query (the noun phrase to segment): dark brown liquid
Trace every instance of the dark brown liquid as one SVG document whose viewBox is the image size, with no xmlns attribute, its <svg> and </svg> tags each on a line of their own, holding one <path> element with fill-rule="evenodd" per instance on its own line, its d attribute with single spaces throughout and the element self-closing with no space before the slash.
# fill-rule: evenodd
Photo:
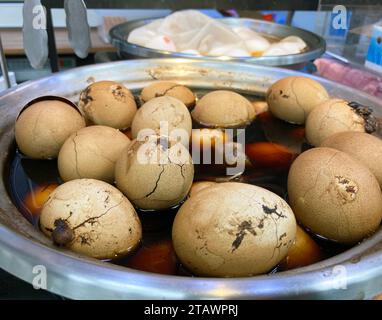
<svg viewBox="0 0 382 320">
<path fill-rule="evenodd" d="M 267 112 L 258 116 L 254 122 L 246 128 L 245 134 L 246 140 L 246 152 L 251 161 L 246 166 L 245 172 L 235 180 L 256 185 L 272 191 L 287 201 L 287 176 L 289 168 L 294 158 L 303 150 L 310 147 L 304 142 L 304 128 L 286 123 L 275 118 Z M 188 276 L 193 275 L 180 265 L 176 258 L 171 242 L 171 229 L 173 220 L 180 205 L 173 208 L 159 212 L 147 211 L 137 209 L 143 228 L 143 237 L 140 247 L 132 254 L 113 263 L 155 273 L 174 274 Z M 26 198 L 38 188 L 54 183 L 61 183 L 58 172 L 56 160 L 33 160 L 25 157 L 13 146 L 9 161 L 9 171 L 6 175 L 9 193 L 14 203 L 27 220 L 38 228 L 39 210 L 32 212 L 26 204 Z M 224 177 L 225 167 L 221 165 L 202 165 L 195 165 L 195 181 L 202 180 L 213 180 Z M 347 248 L 313 235 L 323 250 L 324 258 L 332 256 L 346 250 Z M 258 98 L 247 96 L 250 100 L 254 101 Z M 201 96 L 204 92 L 200 91 L 197 95 Z M 277 272 L 277 267 L 270 272 Z"/>
</svg>

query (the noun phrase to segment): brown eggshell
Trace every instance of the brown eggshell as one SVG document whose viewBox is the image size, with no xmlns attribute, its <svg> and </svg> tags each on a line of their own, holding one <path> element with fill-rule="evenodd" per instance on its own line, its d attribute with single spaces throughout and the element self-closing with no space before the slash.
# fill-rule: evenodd
<svg viewBox="0 0 382 320">
<path fill-rule="evenodd" d="M 138 137 L 138 134 L 146 129 L 151 129 L 153 134 L 161 134 L 169 136 L 173 133 L 174 129 L 181 129 L 190 138 L 192 127 L 192 122 L 190 114 L 184 103 L 177 99 L 169 96 L 163 96 L 161 97 L 153 98 L 140 107 L 134 118 L 132 125 L 132 136 L 134 139 Z M 160 132 L 161 126 L 161 122 L 165 122 L 168 127 L 168 132 Z"/>
<path fill-rule="evenodd" d="M 79 111 L 64 101 L 58 100 L 43 100 L 32 104 L 22 111 L 16 122 L 15 129 L 15 138 L 18 146 L 22 153 L 32 158 L 39 159 L 43 159 L 56 158 L 62 145 L 70 135 L 85 126 L 85 122 Z"/>
<path fill-rule="evenodd" d="M 280 268 L 283 270 L 289 270 L 310 265 L 315 263 L 323 259 L 324 257 L 323 253 L 318 245 L 307 232 L 297 225 L 297 229 L 296 236 L 295 240 L 289 250 L 287 255 L 284 260 L 280 264 Z"/>
<path fill-rule="evenodd" d="M 86 89 L 81 92 L 78 106 L 85 117 L 90 124 L 109 126 L 118 129 L 125 129 L 130 127 L 137 109 L 134 97 L 130 91 L 121 84 L 113 81 L 100 81 L 89 85 Z"/>
<path fill-rule="evenodd" d="M 381 187 L 382 185 L 382 167 L 381 163 L 382 157 L 382 140 L 379 138 L 363 132 L 352 132 L 342 132 L 331 136 L 323 141 L 321 145 L 323 147 L 327 147 L 339 150 L 348 154 L 369 168 L 371 172 L 375 175 Z"/>
<path fill-rule="evenodd" d="M 177 204 L 185 198 L 189 191 L 193 181 L 194 169 L 191 157 L 188 151 L 182 144 L 171 141 L 165 137 L 151 136 L 149 141 L 140 141 L 134 140 L 122 153 L 116 163 L 115 170 L 115 178 L 117 186 L 135 205 L 143 209 L 153 209 L 157 210 L 169 208 Z M 169 143 L 164 147 L 162 144 Z"/>
<path fill-rule="evenodd" d="M 203 125 L 211 127 L 232 127 L 245 125 L 251 122 L 256 116 L 254 107 L 252 105 L 246 98 L 239 94 L 231 91 L 220 90 L 210 92 L 205 95 L 197 102 L 196 106 L 192 112 L 192 116 L 194 120 Z"/>
<path fill-rule="evenodd" d="M 266 96 L 270 111 L 278 118 L 291 123 L 300 124 L 304 124 L 307 117 L 314 107 L 324 102 L 330 98 L 325 88 L 319 83 L 311 78 L 299 76 L 289 76 L 281 79 L 274 83 L 268 90 Z"/>
<path fill-rule="evenodd" d="M 321 147 L 308 150 L 300 155 L 293 163 L 290 169 L 288 179 L 288 194 L 291 206 L 298 221 L 313 232 L 331 240 L 347 244 L 353 244 L 374 233 L 380 224 L 382 216 L 382 196 L 378 182 L 369 169 L 345 153 L 334 149 Z"/>
<path fill-rule="evenodd" d="M 154 98 L 162 96 L 170 96 L 176 98 L 181 101 L 189 108 L 193 107 L 195 104 L 195 96 L 191 90 L 185 86 L 173 82 L 163 81 L 155 81 L 155 82 L 144 88 L 141 93 L 141 97 L 144 102 L 146 102 Z"/>
<path fill-rule="evenodd" d="M 255 111 L 256 115 L 258 115 L 268 111 L 269 109 L 268 103 L 265 101 L 254 101 L 253 100 L 252 105 Z"/>
<path fill-rule="evenodd" d="M 210 181 L 198 181 L 193 183 L 191 188 L 189 192 L 189 197 L 191 197 L 193 196 L 200 191 L 211 186 L 217 185 L 216 184 L 216 182 Z"/>
<path fill-rule="evenodd" d="M 130 142 L 129 138 L 118 130 L 110 127 L 102 126 L 91 126 L 82 129 L 70 136 L 65 142 L 60 151 L 58 158 L 58 167 L 61 178 L 66 181 L 83 178 L 91 178 L 105 181 L 110 183 L 114 182 L 114 173 L 115 163 L 117 159 Z"/>
<path fill-rule="evenodd" d="M 172 231 L 173 244 L 176 254 L 184 266 L 196 275 L 222 277 L 233 277 L 250 276 L 268 272 L 287 255 L 288 249 L 294 240 L 296 231 L 296 222 L 292 211 L 286 202 L 275 194 L 262 188 L 247 184 L 228 182 L 214 185 L 198 192 L 184 203 L 179 210 L 175 218 Z"/>
<path fill-rule="evenodd" d="M 63 226 L 69 231 L 70 237 L 66 236 L 65 243 L 59 243 L 69 249 L 98 259 L 113 259 L 124 256 L 135 249 L 139 243 L 142 235 L 141 223 L 133 207 L 127 198 L 116 188 L 104 182 L 91 179 L 78 179 L 63 184 L 53 191 L 44 205 L 40 218 L 40 228 L 47 236 L 62 240 L 63 236 L 58 236 L 63 230 L 56 230 Z"/>
<path fill-rule="evenodd" d="M 320 146 L 323 141 L 330 136 L 340 132 L 350 131 L 365 132 L 365 120 L 359 115 L 349 106 L 347 101 L 340 99 L 330 99 L 312 110 L 307 119 L 306 124 L 306 130 L 305 132 L 308 142 L 314 146 Z"/>
</svg>

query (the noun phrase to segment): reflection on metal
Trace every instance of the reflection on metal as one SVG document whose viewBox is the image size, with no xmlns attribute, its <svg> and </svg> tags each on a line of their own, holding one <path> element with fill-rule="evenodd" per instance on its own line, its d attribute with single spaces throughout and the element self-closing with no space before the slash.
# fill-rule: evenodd
<svg viewBox="0 0 382 320">
<path fill-rule="evenodd" d="M 88 54 L 89 50 L 91 46 L 90 35 L 90 29 L 87 18 L 87 10 L 85 4 L 83 0 L 65 0 L 64 6 L 66 15 L 66 24 L 68 32 L 69 41 L 76 55 L 81 58 L 86 58 Z"/>
<path fill-rule="evenodd" d="M 32 67 L 36 69 L 42 68 L 46 63 L 48 56 L 48 37 L 46 29 L 46 22 L 47 16 L 40 0 L 25 0 L 23 8 L 23 44 L 26 55 Z"/>
<path fill-rule="evenodd" d="M 3 77 L 4 77 L 7 89 L 11 87 L 11 83 L 10 81 L 6 59 L 2 44 L 1 35 L 0 36 L 0 65 Z"/>
</svg>

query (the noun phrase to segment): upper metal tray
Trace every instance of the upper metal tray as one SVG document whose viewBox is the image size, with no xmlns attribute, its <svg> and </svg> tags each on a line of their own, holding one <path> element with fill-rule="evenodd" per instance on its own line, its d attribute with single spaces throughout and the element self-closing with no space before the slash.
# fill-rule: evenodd
<svg viewBox="0 0 382 320">
<path fill-rule="evenodd" d="M 298 36 L 306 42 L 308 49 L 302 53 L 280 56 L 248 57 L 224 57 L 224 59 L 218 57 L 204 56 L 200 56 L 189 54 L 152 49 L 130 43 L 127 40 L 129 33 L 136 28 L 140 27 L 153 21 L 153 19 L 132 21 L 120 24 L 112 28 L 109 33 L 112 44 L 118 49 L 120 53 L 126 53 L 137 57 L 160 58 L 172 57 L 185 58 L 193 58 L 216 61 L 227 61 L 253 63 L 253 64 L 273 66 L 283 66 L 301 64 L 320 57 L 325 51 L 326 45 L 325 40 L 321 37 L 309 31 L 293 27 L 260 20 L 244 18 L 223 18 L 219 21 L 231 26 L 245 26 L 269 37 L 274 38 L 283 38 L 292 35 Z"/>
</svg>

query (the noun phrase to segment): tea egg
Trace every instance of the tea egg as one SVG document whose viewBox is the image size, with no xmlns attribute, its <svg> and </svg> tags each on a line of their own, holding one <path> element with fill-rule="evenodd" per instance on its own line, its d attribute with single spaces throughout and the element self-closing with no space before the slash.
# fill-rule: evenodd
<svg viewBox="0 0 382 320">
<path fill-rule="evenodd" d="M 44 183 L 46 184 L 39 185 L 30 191 L 24 199 L 23 203 L 29 212 L 30 213 L 35 216 L 39 216 L 41 212 L 43 206 L 46 201 L 51 193 L 58 187 L 58 183 Z"/>
<path fill-rule="evenodd" d="M 304 229 L 297 225 L 296 236 L 295 240 L 289 250 L 287 255 L 284 260 L 280 264 L 280 268 L 283 270 L 289 270 L 313 264 L 323 259 L 324 255 L 321 249 L 317 243 L 313 239 Z"/>
<path fill-rule="evenodd" d="M 253 100 L 252 105 L 255 111 L 255 114 L 258 115 L 264 113 L 268 111 L 269 107 L 266 101 L 254 101 Z"/>
<path fill-rule="evenodd" d="M 377 180 L 369 169 L 346 153 L 330 148 L 321 147 L 311 149 L 301 154 L 293 163 L 290 169 L 288 179 L 288 191 L 289 201 L 298 221 L 313 232 L 328 239 L 347 244 L 353 244 L 374 233 L 380 224 L 382 216 L 382 194 Z"/>
<path fill-rule="evenodd" d="M 31 158 L 38 159 L 45 159 L 56 158 L 62 145 L 70 135 L 85 126 L 85 122 L 81 114 L 73 104 L 68 100 L 58 97 L 47 97 L 46 101 L 43 97 L 35 101 L 31 101 L 21 112 L 16 121 L 15 128 L 15 137 L 18 147 L 22 153 Z"/>
<path fill-rule="evenodd" d="M 115 163 L 117 159 L 130 142 L 129 138 L 118 130 L 110 127 L 102 126 L 91 126 L 82 129 L 73 134 L 66 140 L 59 153 L 58 160 L 58 167 L 61 178 L 66 181 L 83 178 L 91 178 L 105 181 L 111 183 L 114 181 L 114 171 Z"/>
<path fill-rule="evenodd" d="M 141 93 L 141 99 L 145 102 L 157 97 L 164 96 L 170 96 L 176 98 L 181 101 L 189 108 L 194 106 L 195 102 L 195 96 L 193 92 L 187 87 L 173 82 L 165 81 L 156 81 L 143 89 Z"/>
<path fill-rule="evenodd" d="M 169 238 L 164 240 L 158 240 L 154 242 L 145 243 L 136 254 L 129 258 L 126 266 L 131 268 L 153 273 L 173 275 L 177 273 L 178 266 L 171 240 Z"/>
<path fill-rule="evenodd" d="M 175 251 L 182 264 L 194 274 L 204 276 L 227 277 L 241 277 L 261 274 L 269 271 L 285 257 L 295 238 L 296 230 L 296 223 L 293 212 L 285 201 L 275 194 L 265 189 L 252 185 L 233 182 L 215 184 L 201 190 L 188 199 L 180 208 L 173 223 L 172 236 Z"/>
<path fill-rule="evenodd" d="M 130 127 L 137 109 L 136 103 L 133 95 L 126 87 L 119 83 L 112 81 L 100 81 L 89 85 L 86 89 L 81 92 L 78 106 L 85 117 L 89 124 L 109 126 L 118 129 L 125 129 Z"/>
<path fill-rule="evenodd" d="M 91 179 L 78 179 L 62 184 L 52 192 L 43 207 L 40 218 L 40 227 L 44 234 L 51 238 L 55 244 L 63 246 L 75 252 L 99 259 L 113 259 L 124 256 L 134 250 L 139 244 L 142 234 L 141 223 L 131 203 L 121 192 L 114 187 L 104 182 Z"/>
<path fill-rule="evenodd" d="M 382 154 L 382 140 L 367 133 L 347 131 L 349 132 L 342 132 L 332 135 L 321 143 L 321 147 L 327 147 L 339 150 L 348 154 L 370 169 L 377 179 L 381 187 L 382 185 L 382 168 L 381 164 Z"/>
<path fill-rule="evenodd" d="M 216 182 L 210 181 L 198 181 L 193 183 L 191 188 L 189 192 L 189 197 L 191 197 L 200 191 L 206 188 L 211 186 L 216 185 Z"/>
<path fill-rule="evenodd" d="M 340 99 L 331 99 L 315 107 L 307 118 L 306 125 L 306 138 L 311 145 L 316 146 L 320 146 L 325 139 L 336 133 L 348 131 L 365 132 L 365 119 L 360 115 L 351 107 L 349 105 L 347 101 Z"/>
<path fill-rule="evenodd" d="M 269 106 L 269 109 L 274 116 L 285 121 L 296 124 L 304 124 L 307 117 L 314 107 L 328 100 L 329 96 L 325 88 L 319 83 L 311 78 L 299 76 L 289 76 L 281 79 L 275 82 L 268 90 L 266 94 L 266 99 Z"/>
<path fill-rule="evenodd" d="M 140 133 L 142 134 L 148 130 L 152 134 L 159 134 L 169 136 L 176 132 L 180 131 L 189 138 L 191 134 L 192 126 L 192 122 L 190 114 L 187 108 L 183 102 L 171 96 L 163 96 L 161 97 L 157 97 L 150 100 L 140 107 L 137 112 L 132 123 L 132 135 L 134 139 L 137 138 Z"/>
<path fill-rule="evenodd" d="M 245 151 L 247 155 L 253 166 L 263 168 L 284 169 L 288 169 L 293 161 L 295 157 L 294 152 L 287 147 L 283 145 L 271 142 L 255 142 L 246 144 Z"/>
<path fill-rule="evenodd" d="M 225 143 L 229 141 L 230 137 L 224 131 L 219 129 L 202 128 L 200 129 L 193 129 L 191 137 L 191 145 L 193 149 L 203 151 L 204 148 L 206 151 L 212 151 L 216 147 L 223 147 Z"/>
<path fill-rule="evenodd" d="M 234 127 L 249 124 L 255 117 L 255 110 L 251 103 L 246 98 L 239 94 L 231 91 L 220 90 L 210 92 L 205 95 L 197 102 L 192 114 L 193 119 L 197 122 L 205 126 L 212 127 Z"/>
<path fill-rule="evenodd" d="M 178 143 L 164 136 L 151 136 L 144 141 L 133 140 L 129 147 L 123 151 L 116 163 L 115 170 L 115 179 L 117 187 L 130 199 L 130 201 L 140 208 L 145 209 L 159 210 L 169 208 L 181 202 L 187 195 L 192 185 L 194 174 L 194 169 L 191 157 L 188 150 L 180 143 Z"/>
</svg>

